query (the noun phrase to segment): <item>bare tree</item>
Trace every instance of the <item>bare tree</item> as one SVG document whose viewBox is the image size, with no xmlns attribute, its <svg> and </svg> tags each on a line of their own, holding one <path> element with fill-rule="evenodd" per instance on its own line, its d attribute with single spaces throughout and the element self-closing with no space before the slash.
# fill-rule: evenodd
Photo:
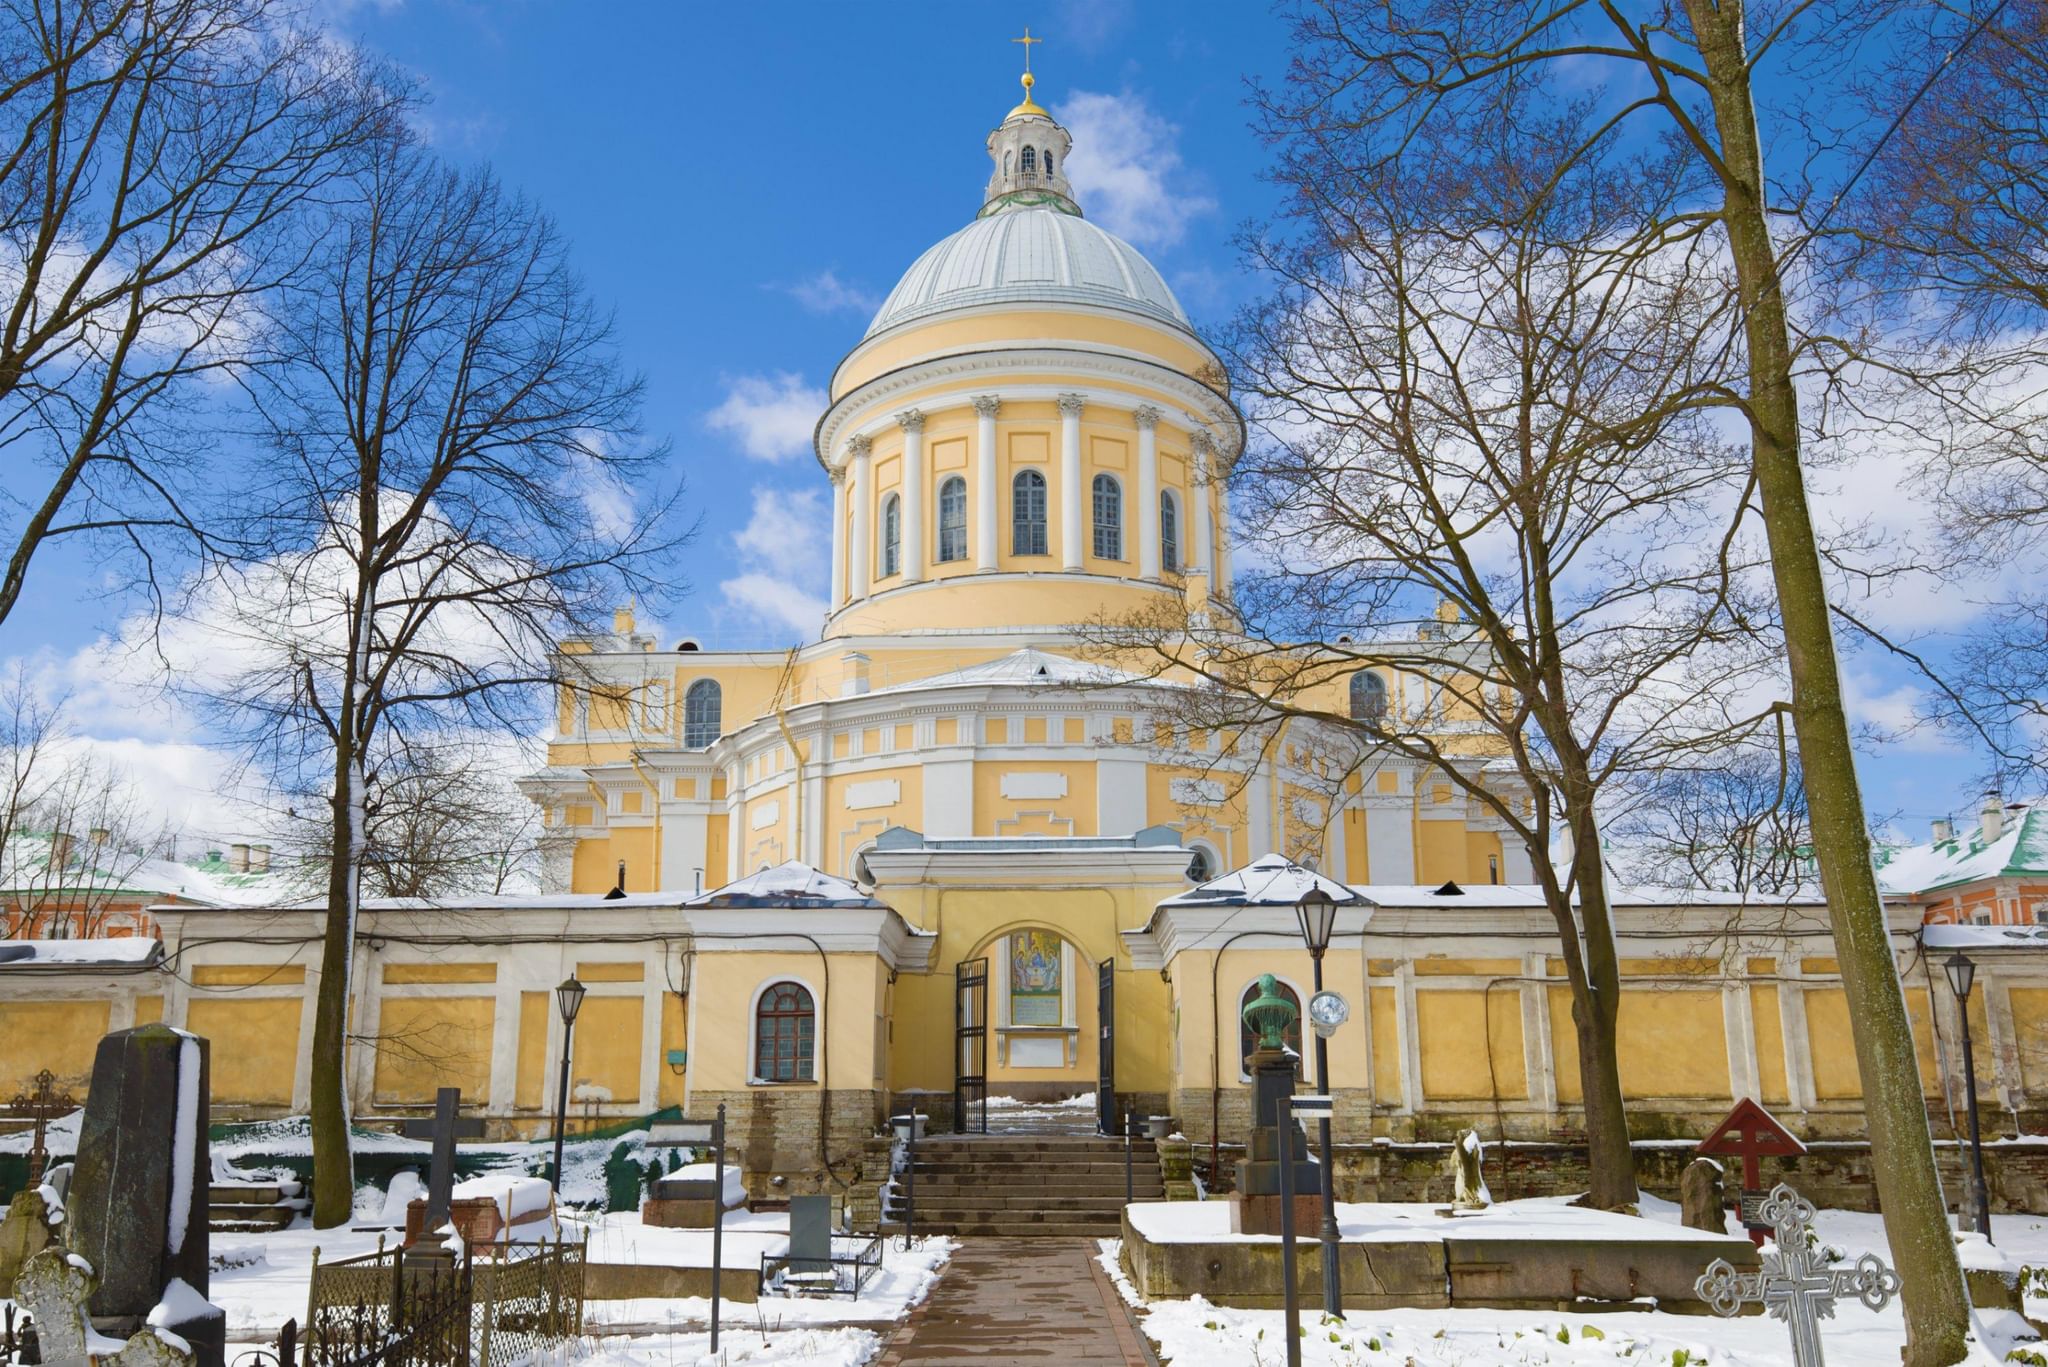
<svg viewBox="0 0 2048 1367">
<path fill-rule="evenodd" d="M 123 904 L 139 901 L 133 882 L 171 833 L 167 822 L 153 814 L 134 782 L 115 765 L 80 748 L 65 722 L 65 698 L 46 696 L 23 664 L 17 662 L 0 685 L 0 895 L 0 938 L 90 938 L 107 934 Z"/>
<path fill-rule="evenodd" d="M 1488 155 L 1435 147 L 1388 175 L 1359 174 L 1340 141 L 1282 134 L 1280 165 L 1293 210 L 1279 230 L 1253 241 L 1254 264 L 1279 284 L 1272 299 L 1249 314 L 1230 348 L 1231 372 L 1265 439 L 1252 442 L 1233 474 L 1248 537 L 1270 564 L 1238 585 L 1243 624 L 1192 615 L 1178 604 L 1114 626 L 1107 643 L 1149 655 L 1155 674 L 1193 673 L 1207 686 L 1182 691 L 1180 707 L 1206 729 L 1257 735 L 1332 794 L 1391 754 L 1426 763 L 1524 847 L 1554 919 L 1572 997 L 1591 1171 L 1588 1203 L 1616 1209 L 1638 1199 L 1615 1045 L 1621 979 L 1595 808 L 1618 781 L 1757 725 L 1733 702 L 1766 664 L 1753 636 L 1768 619 L 1742 597 L 1744 465 L 1715 433 L 1701 400 L 1720 380 L 1721 272 L 1678 240 L 1632 233 L 1633 204 L 1674 194 L 1667 158 L 1652 156 L 1573 164 L 1566 155 L 1579 131 L 1569 118 L 1537 135 L 1505 127 Z M 1561 871 L 1548 854 L 1560 818 L 1576 851 Z"/>
<path fill-rule="evenodd" d="M 672 495 L 651 510 L 637 508 L 619 480 L 664 458 L 635 440 L 640 385 L 618 369 L 608 318 L 591 306 L 552 223 L 532 205 L 504 193 L 485 171 L 452 171 L 415 146 L 382 148 L 356 179 L 360 200 L 334 219 L 318 269 L 288 296 L 253 392 L 277 457 L 264 498 L 244 526 L 268 551 L 209 584 L 201 606 L 229 623 L 241 668 L 224 694 L 250 752 L 267 756 L 282 787 L 325 792 L 328 812 L 327 919 L 311 1061 L 315 1224 L 325 1228 L 350 1218 L 351 1179 L 343 1057 L 355 910 L 373 854 L 370 804 L 387 763 L 408 764 L 452 731 L 533 730 L 557 669 L 554 639 L 593 622 L 625 593 L 658 591 L 647 571 L 675 542 L 664 529 Z"/>
<path fill-rule="evenodd" d="M 1640 9 L 1605 0 L 1567 0 L 1535 10 L 1510 0 L 1323 0 L 1300 5 L 1294 85 L 1262 102 L 1274 118 L 1322 138 L 1344 138 L 1369 165 L 1400 162 L 1425 134 L 1439 144 L 1475 145 L 1498 136 L 1501 123 L 1547 123 L 1572 89 L 1595 112 L 1572 156 L 1587 164 L 1629 148 L 1655 147 L 1672 155 L 1691 193 L 1671 203 L 1645 206 L 1635 233 L 1700 234 L 1725 256 L 1734 278 L 1741 370 L 1724 389 L 1749 427 L 1749 465 L 1761 506 L 1814 839 L 1852 1018 L 1875 1174 L 1889 1242 L 1904 1275 L 1909 1367 L 1956 1362 L 1967 1352 L 1968 1300 L 1944 1211 L 1906 1006 L 1879 896 L 1831 624 L 1828 582 L 1805 481 L 1812 454 L 1802 420 L 1798 365 L 1813 356 L 1794 327 L 1795 253 L 1828 210 L 1790 221 L 1780 211 L 1832 199 L 1815 181 L 1841 167 L 1838 196 L 1862 159 L 1841 154 L 1880 145 L 1885 129 L 1829 124 L 1848 104 L 1858 43 L 1882 45 L 1899 7 L 1806 0 L 1762 10 L 1744 0 L 1686 0 Z"/>
<path fill-rule="evenodd" d="M 371 767 L 372 783 L 364 804 L 366 834 L 360 870 L 361 893 L 367 897 L 432 899 L 499 894 L 531 886 L 536 879 L 541 810 L 515 788 L 508 776 L 522 769 L 516 748 L 480 743 L 472 738 L 436 738 L 384 758 Z M 289 807 L 280 842 L 291 882 L 324 891 L 330 870 L 333 830 L 323 802 L 318 810 Z"/>
<path fill-rule="evenodd" d="M 49 472 L 11 520 L 0 575 L 0 622 L 12 613 L 37 550 L 58 538 L 97 534 L 134 549 L 153 588 L 152 548 L 162 532 L 190 536 L 205 551 L 216 535 L 199 513 L 198 460 L 214 443 L 180 427 L 183 414 L 213 401 L 192 379 L 246 366 L 268 293 L 302 266 L 306 247 L 294 219 L 371 140 L 387 135 L 408 93 L 291 6 L 255 0 L 5 0 L 0 3 L 0 453 L 19 468 L 38 463 Z"/>
<path fill-rule="evenodd" d="M 1755 744 L 1734 744 L 1718 754 L 1646 773 L 1630 784 L 1625 806 L 1606 823 L 1614 861 L 1636 880 L 1652 885 L 1738 891 L 1770 898 L 1809 890 L 1815 880 L 1804 792 L 1796 758 Z"/>
</svg>

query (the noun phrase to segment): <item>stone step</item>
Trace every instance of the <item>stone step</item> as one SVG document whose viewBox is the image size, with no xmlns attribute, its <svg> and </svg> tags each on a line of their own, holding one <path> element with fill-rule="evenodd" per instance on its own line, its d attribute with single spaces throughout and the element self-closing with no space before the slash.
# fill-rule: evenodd
<svg viewBox="0 0 2048 1367">
<path fill-rule="evenodd" d="M 1023 1163 L 925 1163 L 921 1161 L 913 1166 L 918 1176 L 955 1177 L 969 1181 L 1010 1184 L 1026 1179 L 1052 1184 L 1073 1180 L 1113 1178 L 1121 1182 L 1126 1169 L 1122 1162 L 1100 1162 L 1055 1164 Z M 1157 1164 L 1134 1164 L 1129 1169 L 1134 1175 L 1155 1177 L 1161 1172 Z"/>
<path fill-rule="evenodd" d="M 954 1213 L 987 1213 L 991 1218 L 998 1211 L 1019 1211 L 1040 1220 L 1047 1211 L 1086 1211 L 1095 1215 L 1118 1215 L 1124 1208 L 1124 1193 L 1094 1197 L 1071 1197 L 1062 1194 L 1043 1197 L 977 1197 L 970 1195 L 929 1195 L 920 1190 L 917 1209 L 950 1215 Z M 1140 1191 L 1129 1198 L 1135 1201 L 1157 1201 L 1163 1193 Z M 898 1198 L 890 1209 L 904 1205 Z"/>
<path fill-rule="evenodd" d="M 1121 1222 L 1081 1222 L 1030 1224 L 1018 1222 L 928 1223 L 921 1219 L 915 1224 L 918 1235 L 939 1234 L 956 1237 L 1069 1238 L 1093 1238 L 1114 1237 L 1121 1232 Z M 901 1235 L 901 1225 L 891 1224 L 888 1228 L 890 1232 Z"/>
<path fill-rule="evenodd" d="M 1118 1221 L 1121 1217 L 1123 1202 L 1120 1196 L 1107 1200 L 1082 1201 L 1067 1199 L 1040 1208 L 1011 1202 L 927 1201 L 921 1194 L 915 1203 L 920 1216 L 940 1220 L 962 1220 L 975 1219 L 1037 1223 L 1070 1219 Z M 900 1216 L 904 1203 L 896 1202 L 889 1207 L 891 1214 Z"/>
<path fill-rule="evenodd" d="M 217 1232 L 274 1232 L 282 1230 L 290 1224 L 296 1212 L 287 1206 L 262 1207 L 252 1206 L 216 1207 L 208 1206 L 208 1229 Z"/>
<path fill-rule="evenodd" d="M 209 1206 L 270 1206 L 287 1198 L 281 1185 L 256 1183 L 214 1183 L 209 1186 Z"/>
<path fill-rule="evenodd" d="M 1067 1198 L 1121 1197 L 1125 1189 L 1122 1178 L 1093 1180 L 1083 1182 L 1035 1183 L 1025 1186 L 931 1179 L 920 1173 L 914 1186 L 919 1194 L 959 1198 L 1019 1199 L 1042 1203 Z M 1155 1175 L 1136 1174 L 1129 1187 L 1139 1197 L 1164 1192 L 1164 1183 Z M 910 1185 L 899 1179 L 898 1189 Z"/>
</svg>

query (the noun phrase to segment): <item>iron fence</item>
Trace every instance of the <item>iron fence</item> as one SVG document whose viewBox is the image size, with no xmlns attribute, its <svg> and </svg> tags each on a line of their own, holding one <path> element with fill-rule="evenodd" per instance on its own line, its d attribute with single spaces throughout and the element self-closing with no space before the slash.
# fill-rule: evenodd
<svg viewBox="0 0 2048 1367">
<path fill-rule="evenodd" d="M 390 1249 L 330 1263 L 315 1261 L 302 1340 L 304 1367 L 506 1367 L 581 1337 L 585 1263 L 583 1245 L 559 1240 L 554 1243 L 508 1243 L 477 1246 L 456 1257 L 435 1251 Z"/>
<path fill-rule="evenodd" d="M 878 1235 L 832 1236 L 829 1256 L 794 1256 L 789 1253 L 761 1256 L 759 1291 L 765 1295 L 772 1288 L 790 1293 L 857 1297 L 881 1268 L 883 1239 Z"/>
</svg>

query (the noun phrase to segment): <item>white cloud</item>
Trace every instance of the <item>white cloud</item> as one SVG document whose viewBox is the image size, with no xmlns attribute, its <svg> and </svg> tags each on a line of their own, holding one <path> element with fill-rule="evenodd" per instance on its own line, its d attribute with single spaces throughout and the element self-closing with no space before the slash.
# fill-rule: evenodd
<svg viewBox="0 0 2048 1367">
<path fill-rule="evenodd" d="M 841 312 L 872 314 L 879 306 L 880 300 L 874 293 L 852 283 L 841 280 L 833 270 L 826 269 L 803 280 L 773 286 L 778 290 L 789 295 L 808 311 L 821 314 Z"/>
<path fill-rule="evenodd" d="M 750 458 L 775 463 L 809 452 L 813 430 L 828 401 L 825 391 L 808 386 L 799 374 L 780 372 L 770 376 L 750 375 L 726 378 L 726 400 L 706 415 L 706 424 L 713 430 L 732 434 Z"/>
<path fill-rule="evenodd" d="M 758 485 L 752 492 L 752 510 L 748 523 L 731 537 L 739 574 L 722 581 L 719 588 L 730 605 L 755 621 L 766 618 L 807 634 L 815 630 L 828 609 L 823 590 L 829 574 L 828 557 L 830 542 L 829 516 L 820 491 L 813 488 L 793 491 Z"/>
<path fill-rule="evenodd" d="M 1076 91 L 1062 101 L 1057 114 L 1075 138 L 1065 169 L 1085 212 L 1111 231 L 1139 245 L 1164 246 L 1180 241 L 1191 219 L 1217 209 L 1216 200 L 1203 193 L 1193 174 L 1185 169 L 1178 145 L 1179 128 L 1151 109 L 1145 98 L 1128 91 L 1118 94 Z"/>
</svg>

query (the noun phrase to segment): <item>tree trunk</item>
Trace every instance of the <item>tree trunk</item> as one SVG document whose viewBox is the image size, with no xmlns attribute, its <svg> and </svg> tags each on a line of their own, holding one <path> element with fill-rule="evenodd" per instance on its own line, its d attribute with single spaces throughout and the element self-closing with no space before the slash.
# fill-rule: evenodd
<svg viewBox="0 0 2048 1367">
<path fill-rule="evenodd" d="M 1828 903 L 1853 1029 L 1877 1191 L 1891 1253 L 1902 1279 L 1908 1367 L 1936 1367 L 1965 1356 L 1969 1301 L 1941 1195 L 1910 1024 L 1884 918 L 1842 697 L 1824 579 L 1803 482 L 1798 401 L 1792 377 L 1788 321 L 1763 195 L 1764 176 L 1739 5 L 1687 1 L 1709 77 L 1723 160 L 1724 217 L 1745 315 L 1752 453 L 1783 622 L 1794 720 L 1805 781 L 1814 849 Z"/>
<path fill-rule="evenodd" d="M 1576 921 L 1583 929 L 1579 942 L 1587 988 L 1574 997 L 1573 1012 L 1576 1029 L 1590 1173 L 1585 1204 L 1602 1210 L 1634 1206 L 1640 1199 L 1618 1066 L 1618 1017 L 1621 987 L 1618 958 L 1611 923 L 1597 826 L 1591 816 L 1591 790 L 1588 784 L 1583 806 L 1567 815 L 1574 835 L 1574 880 L 1580 897 Z"/>
<path fill-rule="evenodd" d="M 326 918 L 310 1068 L 310 1112 L 313 1155 L 313 1222 L 316 1229 L 344 1225 L 352 1218 L 354 1189 L 347 1082 L 347 1018 L 355 927 L 354 853 L 358 780 L 351 746 L 337 746 L 332 813 L 332 852 L 329 862 Z"/>
</svg>

